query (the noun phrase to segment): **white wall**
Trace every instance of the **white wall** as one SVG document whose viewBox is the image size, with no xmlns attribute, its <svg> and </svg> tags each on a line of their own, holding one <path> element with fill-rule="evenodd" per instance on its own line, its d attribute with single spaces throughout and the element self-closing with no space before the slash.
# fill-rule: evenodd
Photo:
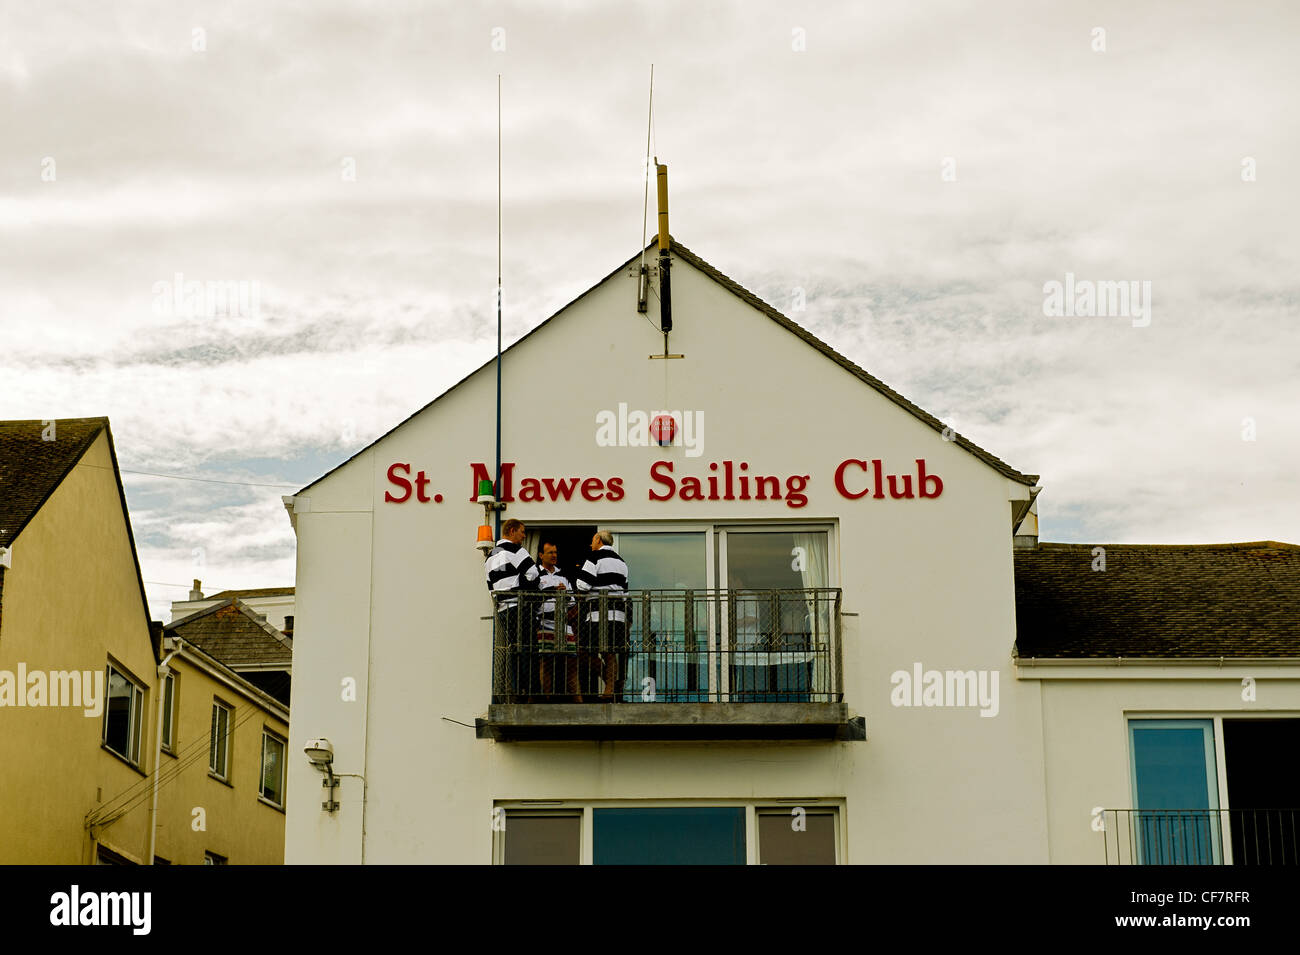
<svg viewBox="0 0 1300 955">
<path fill-rule="evenodd" d="M 1300 676 L 1295 667 L 1155 667 L 1130 664 L 1120 667 L 1106 663 L 1064 670 L 1054 667 L 1024 668 L 1025 685 L 1041 684 L 1046 752 L 1046 779 L 1052 863 L 1101 864 L 1104 860 L 1103 834 L 1091 826 L 1093 808 L 1126 809 L 1134 808 L 1128 732 L 1129 718 L 1182 719 L 1255 716 L 1300 717 Z M 1242 700 L 1242 678 L 1256 680 L 1254 701 Z M 1216 732 L 1218 753 L 1223 754 L 1222 737 Z M 1218 773 L 1223 778 L 1223 760 L 1219 760 Z"/>
<path fill-rule="evenodd" d="M 330 735 L 345 769 L 363 759 L 368 783 L 366 862 L 489 862 L 492 800 L 514 798 L 847 797 L 848 862 L 1045 862 L 1047 851 L 1039 687 L 1012 679 L 1009 659 L 1014 638 L 1010 482 L 679 259 L 673 272 L 674 328 L 670 344 L 685 360 L 647 360 L 663 347 L 662 335 L 635 311 L 636 279 L 617 275 L 506 355 L 503 454 L 521 477 L 622 476 L 627 492 L 622 502 L 512 504 L 506 514 L 528 521 L 834 521 L 841 547 L 831 560 L 845 599 L 845 649 L 846 703 L 867 720 L 867 742 L 750 744 L 498 743 L 474 738 L 473 719 L 485 714 L 490 695 L 490 609 L 473 535 L 483 510 L 471 502 L 471 460 L 492 464 L 495 380 L 491 365 L 307 493 L 311 511 L 298 514 L 298 628 L 312 635 L 296 649 L 291 750 L 299 754 L 305 736 Z M 680 474 L 708 475 L 710 461 L 748 461 L 751 473 L 810 474 L 808 506 L 795 510 L 780 502 L 651 502 L 649 465 L 666 457 Z M 319 777 L 296 756 L 289 791 L 288 862 L 328 862 L 359 857 L 358 820 L 350 807 L 330 819 L 319 811 Z M 619 405 L 705 411 L 704 456 L 687 459 L 683 448 L 600 448 L 595 443 L 595 414 Z M 892 707 L 890 675 L 917 662 L 934 669 L 997 670 L 1001 712 L 985 719 L 974 709 Z M 845 500 L 832 485 L 835 466 L 848 457 L 883 460 L 887 471 L 912 474 L 918 457 L 945 482 L 938 500 Z M 397 460 L 426 471 L 443 503 L 385 503 L 386 469 Z M 337 704 L 339 679 L 356 674 L 363 703 Z M 543 383 L 550 382 L 549 408 L 539 411 Z"/>
</svg>

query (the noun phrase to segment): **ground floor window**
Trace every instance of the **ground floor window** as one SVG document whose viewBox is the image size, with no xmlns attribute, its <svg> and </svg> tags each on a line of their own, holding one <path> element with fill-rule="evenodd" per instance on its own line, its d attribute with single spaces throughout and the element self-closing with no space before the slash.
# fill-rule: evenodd
<svg viewBox="0 0 1300 955">
<path fill-rule="evenodd" d="M 836 864 L 840 859 L 840 821 L 844 806 L 821 799 L 773 803 L 720 800 L 718 804 L 558 804 L 555 808 L 533 809 L 524 804 L 497 805 L 493 811 L 494 859 L 498 864 L 626 864 L 651 865 Z"/>
<path fill-rule="evenodd" d="M 497 813 L 497 831 L 509 836 L 502 839 L 505 865 L 578 865 L 581 861 L 580 853 L 581 833 L 583 820 L 581 811 L 554 813 L 526 812 Z"/>
</svg>

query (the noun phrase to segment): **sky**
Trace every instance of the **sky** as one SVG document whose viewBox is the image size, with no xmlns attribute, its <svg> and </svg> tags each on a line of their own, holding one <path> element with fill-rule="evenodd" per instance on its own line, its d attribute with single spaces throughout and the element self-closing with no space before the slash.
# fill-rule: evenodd
<svg viewBox="0 0 1300 955">
<path fill-rule="evenodd" d="M 649 65 L 654 64 L 653 152 L 670 166 L 674 237 L 908 398 L 1021 471 L 1040 474 L 1042 539 L 1094 543 L 1300 542 L 1300 271 L 1297 267 L 1299 8 L 1288 2 L 692 3 L 177 2 L 0 2 L 0 418 L 110 417 L 151 610 L 162 621 L 197 576 L 205 590 L 292 585 L 295 538 L 279 497 L 315 480 L 493 356 L 495 350 L 497 77 L 502 76 L 504 339 L 516 340 L 641 248 Z M 1052 312 L 1050 282 L 1083 284 L 1124 282 L 1131 299 Z M 186 283 L 230 283 L 243 308 L 186 298 Z"/>
</svg>

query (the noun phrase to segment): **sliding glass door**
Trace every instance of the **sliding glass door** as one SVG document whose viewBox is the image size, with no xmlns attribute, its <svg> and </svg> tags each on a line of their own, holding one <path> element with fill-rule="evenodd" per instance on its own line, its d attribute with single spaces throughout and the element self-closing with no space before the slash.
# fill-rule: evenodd
<svg viewBox="0 0 1300 955">
<path fill-rule="evenodd" d="M 709 537 L 705 530 L 681 532 L 618 532 L 614 546 L 628 565 L 633 604 L 629 622 L 629 636 L 632 647 L 624 693 L 624 700 L 655 702 L 706 702 L 709 698 L 709 660 L 710 608 L 704 593 L 708 589 Z M 684 596 L 639 602 L 635 591 L 662 589 L 695 591 L 689 603 Z"/>
<path fill-rule="evenodd" d="M 832 620 L 830 603 L 809 592 L 829 586 L 828 535 L 824 529 L 734 529 L 720 530 L 719 573 L 729 592 L 725 603 L 722 646 L 731 701 L 808 702 L 827 687 L 830 676 L 827 665 L 815 666 L 816 661 L 828 662 Z"/>
<path fill-rule="evenodd" d="M 678 527 L 661 530 L 634 528 L 615 531 L 615 547 L 629 567 L 631 598 L 629 632 L 632 648 L 624 694 L 625 701 L 686 702 L 805 702 L 826 700 L 832 686 L 834 603 L 831 598 L 830 535 L 826 526 Z M 671 594 L 637 594 L 655 590 L 678 591 Z"/>
</svg>

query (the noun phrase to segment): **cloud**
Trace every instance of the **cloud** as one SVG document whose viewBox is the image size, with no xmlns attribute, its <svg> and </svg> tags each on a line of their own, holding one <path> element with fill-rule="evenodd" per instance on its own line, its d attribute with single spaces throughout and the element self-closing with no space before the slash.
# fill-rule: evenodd
<svg viewBox="0 0 1300 955">
<path fill-rule="evenodd" d="M 882 380 L 1016 467 L 1043 475 L 1042 524 L 1096 540 L 1300 539 L 1300 513 L 1286 507 L 1300 462 L 1293 383 L 1300 369 L 1294 164 L 1300 134 L 1293 120 L 1295 9 L 1279 2 L 1232 9 L 1209 3 L 1074 6 L 931 4 L 464 4 L 327 0 L 304 7 L 86 2 L 11 17 L 0 43 L 0 102 L 7 116 L 0 215 L 0 362 L 6 417 L 109 413 L 123 462 L 144 470 L 301 481 L 295 462 L 327 469 L 491 357 L 496 273 L 496 74 L 503 84 L 506 340 L 517 338 L 632 254 L 641 238 L 647 70 L 655 62 L 654 152 L 671 166 L 674 235 L 715 265 L 787 312 L 801 287 L 807 308 L 793 316 Z M 228 586 L 289 583 L 293 564 L 278 494 L 214 499 L 181 482 L 131 481 L 127 490 L 151 534 L 142 549 L 146 578 L 185 585 L 189 545 L 204 547 Z M 1080 278 L 1151 281 L 1154 320 L 1144 329 L 1120 319 L 1049 319 L 1042 315 L 1043 284 L 1071 272 Z M 187 281 L 259 283 L 258 316 L 191 316 L 156 310 L 154 286 L 181 273 Z M 1094 27 L 1106 29 L 1106 52 L 1092 50 Z M 1243 419 L 1255 420 L 1256 440 L 1242 441 Z"/>
</svg>

